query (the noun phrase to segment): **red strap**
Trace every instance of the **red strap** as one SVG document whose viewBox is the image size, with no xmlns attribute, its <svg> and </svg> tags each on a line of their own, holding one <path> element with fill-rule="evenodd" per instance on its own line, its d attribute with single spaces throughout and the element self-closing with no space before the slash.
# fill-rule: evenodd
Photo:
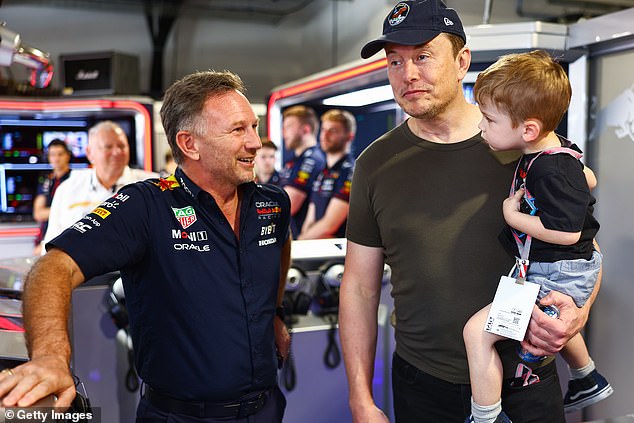
<svg viewBox="0 0 634 423">
<path fill-rule="evenodd" d="M 554 147 L 554 148 L 543 150 L 536 155 L 529 163 L 526 169 L 526 175 L 532 164 L 536 159 L 542 155 L 549 155 L 560 154 L 564 153 L 570 155 L 578 160 L 582 158 L 583 154 L 570 148 L 564 147 Z"/>
</svg>

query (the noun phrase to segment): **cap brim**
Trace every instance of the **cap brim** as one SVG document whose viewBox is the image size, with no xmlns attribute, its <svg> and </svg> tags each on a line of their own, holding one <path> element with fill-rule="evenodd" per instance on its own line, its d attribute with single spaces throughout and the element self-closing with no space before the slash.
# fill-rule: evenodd
<svg viewBox="0 0 634 423">
<path fill-rule="evenodd" d="M 361 51 L 361 58 L 366 59 L 372 56 L 384 48 L 386 43 L 391 43 L 410 46 L 424 44 L 431 40 L 440 34 L 442 32 L 435 30 L 400 30 L 382 36 L 365 44 Z"/>
</svg>

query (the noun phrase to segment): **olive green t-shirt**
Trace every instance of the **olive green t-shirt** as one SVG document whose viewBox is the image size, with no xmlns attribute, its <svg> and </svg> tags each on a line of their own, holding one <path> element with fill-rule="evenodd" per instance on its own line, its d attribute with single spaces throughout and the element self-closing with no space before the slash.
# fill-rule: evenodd
<svg viewBox="0 0 634 423">
<path fill-rule="evenodd" d="M 504 250 L 497 237 L 503 227 L 502 202 L 508 195 L 515 163 L 504 164 L 501 157 L 490 150 L 480 135 L 453 144 L 438 144 L 421 139 L 414 135 L 405 122 L 371 144 L 358 158 L 353 179 L 346 237 L 351 241 L 366 246 L 383 248 L 386 262 L 392 269 L 391 282 L 396 314 L 396 351 L 404 359 L 424 372 L 453 383 L 470 383 L 462 331 L 468 318 L 492 300 L 501 275 L 507 274 L 514 261 Z M 506 354 L 515 354 L 508 346 Z"/>
</svg>

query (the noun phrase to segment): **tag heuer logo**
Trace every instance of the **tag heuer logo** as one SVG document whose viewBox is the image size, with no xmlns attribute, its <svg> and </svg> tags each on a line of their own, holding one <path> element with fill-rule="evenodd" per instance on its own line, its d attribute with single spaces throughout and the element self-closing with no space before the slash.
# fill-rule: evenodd
<svg viewBox="0 0 634 423">
<path fill-rule="evenodd" d="M 192 225 L 197 219 L 195 212 L 192 206 L 186 206 L 188 207 L 178 209 L 176 208 L 172 208 L 173 212 L 183 228 L 185 229 Z"/>
</svg>

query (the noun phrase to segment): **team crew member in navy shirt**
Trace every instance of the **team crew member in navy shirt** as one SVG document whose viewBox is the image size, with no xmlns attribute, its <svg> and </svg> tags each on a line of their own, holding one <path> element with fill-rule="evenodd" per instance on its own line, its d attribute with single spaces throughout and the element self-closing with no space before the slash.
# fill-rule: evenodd
<svg viewBox="0 0 634 423">
<path fill-rule="evenodd" d="M 86 279 L 114 270 L 121 270 L 138 372 L 146 386 L 137 411 L 137 421 L 211 422 L 218 421 L 269 423 L 281 422 L 286 402 L 276 383 L 278 357 L 288 354 L 289 336 L 276 308 L 283 297 L 285 275 L 290 259 L 289 217 L 290 201 L 282 188 L 254 184 L 254 158 L 261 145 L 257 132 L 258 119 L 245 96 L 242 81 L 230 72 L 199 72 L 183 78 L 167 89 L 160 115 L 178 168 L 172 177 L 129 184 L 47 245 L 48 253 L 36 263 L 27 278 L 24 296 L 24 317 L 31 361 L 0 375 L 0 395 L 4 406 L 26 406 L 51 393 L 58 395 L 56 406 L 68 407 L 76 391 L 69 369 L 71 352 L 67 329 L 71 290 Z"/>
<path fill-rule="evenodd" d="M 325 156 L 317 144 L 316 134 L 318 122 L 317 117 L 313 109 L 302 105 L 287 108 L 283 113 L 283 135 L 286 149 L 293 151 L 293 157 L 287 161 L 280 174 L 281 179 L 280 184 L 288 194 L 291 200 L 291 229 L 294 237 L 299 236 L 308 208 L 313 184 L 326 165 Z"/>
<path fill-rule="evenodd" d="M 280 186 L 280 177 L 279 173 L 275 168 L 277 146 L 270 140 L 266 138 L 262 138 L 262 147 L 258 152 L 255 159 L 256 182 L 262 184 L 271 184 Z"/>
<path fill-rule="evenodd" d="M 35 247 L 32 255 L 39 256 L 42 247 L 41 244 L 47 229 L 49 215 L 53 197 L 58 186 L 70 176 L 70 162 L 72 158 L 72 151 L 65 141 L 58 139 L 53 139 L 49 144 L 47 148 L 47 157 L 48 161 L 52 167 L 52 171 L 46 176 L 43 182 L 38 185 L 37 194 L 33 203 L 33 217 L 35 221 L 40 222 L 40 232 L 34 241 Z"/>
<path fill-rule="evenodd" d="M 345 237 L 346 224 L 349 206 L 349 200 L 351 184 L 354 167 L 354 157 L 349 153 L 350 145 L 355 135 L 356 129 L 356 120 L 350 112 L 344 110 L 332 109 L 321 115 L 320 145 L 326 156 L 327 166 L 319 175 L 313 187 L 306 219 L 298 239 L 313 239 L 337 237 Z"/>
</svg>

